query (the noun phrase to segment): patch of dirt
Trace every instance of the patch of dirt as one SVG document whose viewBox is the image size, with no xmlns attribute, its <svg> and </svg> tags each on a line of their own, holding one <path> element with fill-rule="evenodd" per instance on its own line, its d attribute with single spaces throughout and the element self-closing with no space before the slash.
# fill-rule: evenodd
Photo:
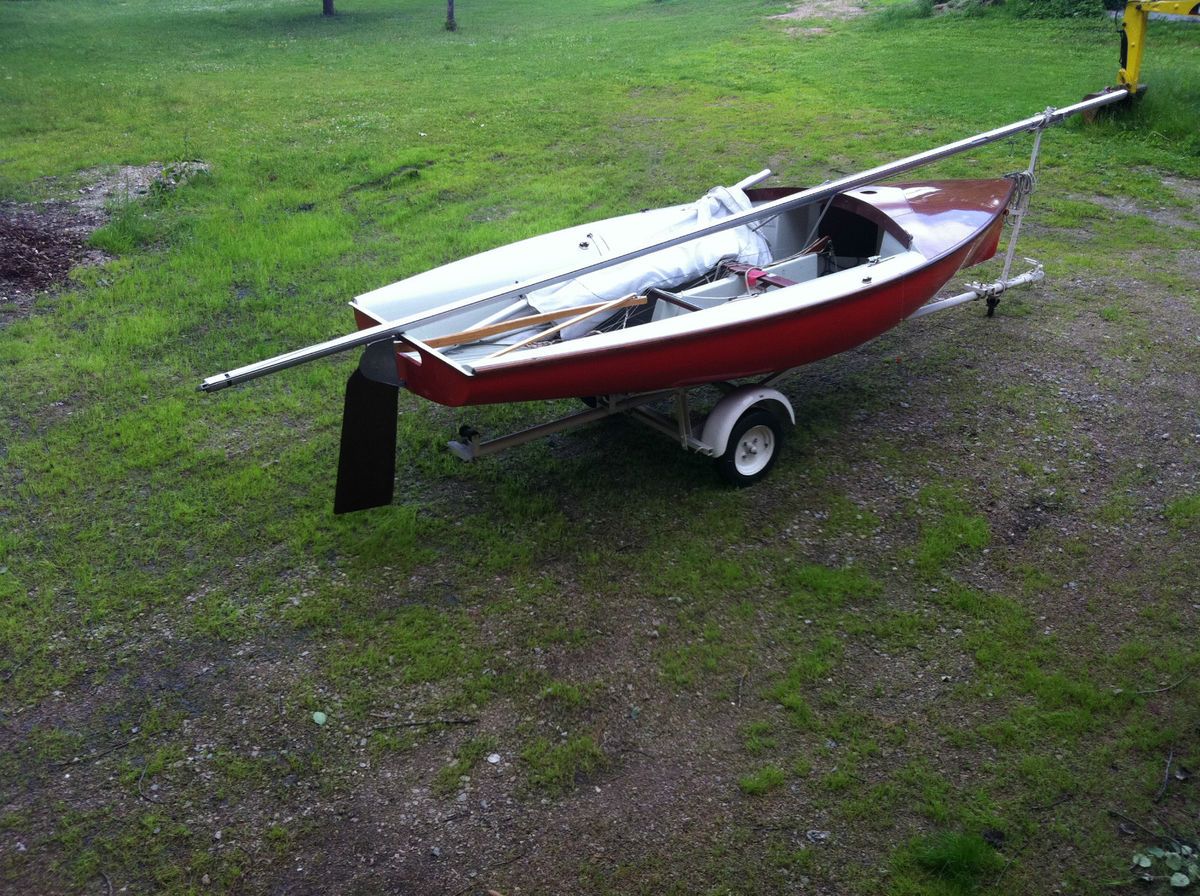
<svg viewBox="0 0 1200 896">
<path fill-rule="evenodd" d="M 1095 203 L 1112 212 L 1122 215 L 1140 215 L 1161 226 L 1189 230 L 1200 229 L 1200 222 L 1192 215 L 1181 209 L 1163 206 L 1153 207 L 1126 197 L 1113 197 L 1097 195 L 1088 197 L 1071 194 L 1070 199 Z M 1179 190 L 1181 196 L 1187 197 L 1186 192 Z"/>
<path fill-rule="evenodd" d="M 808 0 L 788 12 L 770 17 L 775 20 L 843 19 L 847 19 L 860 16 L 868 12 L 863 3 L 850 0 Z M 805 33 L 822 33 L 822 29 L 805 29 Z"/>
<path fill-rule="evenodd" d="M 82 254 L 88 229 L 79 216 L 63 205 L 56 203 L 46 205 L 39 209 L 26 207 L 6 208 L 0 218 L 0 244 L 3 248 L 3 254 L 0 258 L 0 278 L 15 284 L 17 288 L 42 289 L 65 277 L 74 258 Z"/>
<path fill-rule="evenodd" d="M 0 324 L 31 312 L 35 294 L 65 281 L 71 269 L 81 263 L 99 263 L 106 259 L 104 253 L 87 246 L 87 237 L 104 222 L 102 217 L 73 203 L 52 201 L 38 204 L 0 204 Z"/>
<path fill-rule="evenodd" d="M 962 10 L 978 0 L 949 0 L 934 5 L 934 11 L 935 15 L 939 15 Z M 995 5 L 996 0 L 983 0 L 982 5 Z"/>
<path fill-rule="evenodd" d="M 1174 191 L 1183 200 L 1190 201 L 1193 205 L 1200 204 L 1200 181 L 1179 177 L 1163 177 L 1162 183 Z"/>
<path fill-rule="evenodd" d="M 111 205 L 142 199 L 156 190 L 172 190 L 211 168 L 206 162 L 191 161 L 84 170 L 78 174 L 84 185 L 68 192 L 57 177 L 45 179 L 45 192 L 60 197 L 34 203 L 0 203 L 0 326 L 32 313 L 36 293 L 62 285 L 76 266 L 103 263 L 108 257 L 104 252 L 88 245 L 88 236 L 108 222 Z"/>
<path fill-rule="evenodd" d="M 813 37 L 826 35 L 831 33 L 830 29 L 821 27 L 812 27 L 808 28 L 791 28 L 787 29 L 787 34 L 792 37 Z"/>
</svg>

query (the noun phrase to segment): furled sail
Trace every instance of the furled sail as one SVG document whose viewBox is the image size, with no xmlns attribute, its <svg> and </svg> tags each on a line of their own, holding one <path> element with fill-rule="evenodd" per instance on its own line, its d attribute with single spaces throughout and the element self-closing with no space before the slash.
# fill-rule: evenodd
<svg viewBox="0 0 1200 896">
<path fill-rule="evenodd" d="M 585 275 L 559 284 L 529 293 L 525 299 L 539 312 L 551 312 L 573 308 L 644 291 L 651 287 L 669 288 L 694 279 L 713 269 L 723 258 L 757 266 L 771 263 L 771 250 L 754 223 L 720 232 Z M 696 229 L 751 208 L 751 202 L 741 188 L 717 186 L 695 202 L 623 219 L 621 232 L 597 232 L 589 233 L 602 257 L 616 255 Z M 593 318 L 567 328 L 562 333 L 562 339 L 575 338 L 593 330 L 598 322 Z"/>
</svg>

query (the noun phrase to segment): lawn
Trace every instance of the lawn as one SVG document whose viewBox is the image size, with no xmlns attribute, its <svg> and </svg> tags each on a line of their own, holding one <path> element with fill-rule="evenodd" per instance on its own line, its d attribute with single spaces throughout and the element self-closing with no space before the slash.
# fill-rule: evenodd
<svg viewBox="0 0 1200 896">
<path fill-rule="evenodd" d="M 201 377 L 351 330 L 350 297 L 454 258 L 560 226 L 681 200 L 770 165 L 783 183 L 812 184 L 1072 102 L 1114 80 L 1119 40 L 1109 20 L 1020 20 L 1005 12 L 913 18 L 900 3 L 814 3 L 812 19 L 777 18 L 789 5 L 759 0 L 501 0 L 458 4 L 459 31 L 445 32 L 443 7 L 413 0 L 343 0 L 331 19 L 313 1 L 10 0 L 0 5 L 0 216 L 67 200 L 126 167 L 197 159 L 205 166 L 177 188 L 112 202 L 90 245 L 108 256 L 29 300 L 0 295 L 0 889 L 11 893 L 896 894 L 1121 892 L 1135 852 L 1197 843 L 1200 665 L 1200 249 L 1200 27 L 1154 22 L 1143 75 L 1151 90 L 1132 114 L 1050 130 L 1021 252 L 1046 262 L 1046 283 L 1006 297 L 992 320 L 974 305 L 914 322 L 784 381 L 799 421 L 771 478 L 746 491 L 724 487 L 708 462 L 625 420 L 606 421 L 467 466 L 441 447 L 463 422 L 493 434 L 549 418 L 570 403 L 449 409 L 401 396 L 396 504 L 339 518 L 331 513 L 343 385 L 356 360 L 347 354 L 210 396 L 195 391 Z M 938 164 L 928 174 L 989 176 L 1022 168 L 1030 145 L 1023 137 Z M 1150 892 L 1170 890 L 1158 855 Z"/>
</svg>

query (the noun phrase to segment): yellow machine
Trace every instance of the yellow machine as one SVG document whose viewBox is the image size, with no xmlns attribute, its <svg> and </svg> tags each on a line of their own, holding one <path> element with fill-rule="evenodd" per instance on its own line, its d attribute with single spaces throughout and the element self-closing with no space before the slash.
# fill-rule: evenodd
<svg viewBox="0 0 1200 896">
<path fill-rule="evenodd" d="M 1120 63 L 1116 87 L 1127 89 L 1132 95 L 1145 89 L 1138 83 L 1149 17 L 1153 13 L 1200 16 L 1200 3 L 1195 0 L 1130 0 L 1126 4 L 1123 21 Z"/>
</svg>

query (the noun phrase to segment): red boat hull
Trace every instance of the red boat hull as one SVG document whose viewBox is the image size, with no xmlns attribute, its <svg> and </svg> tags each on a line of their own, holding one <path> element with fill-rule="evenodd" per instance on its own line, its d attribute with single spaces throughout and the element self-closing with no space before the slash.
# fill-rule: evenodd
<svg viewBox="0 0 1200 896">
<path fill-rule="evenodd" d="M 1011 189 L 1010 182 L 993 180 L 910 186 L 914 192 L 953 185 L 958 189 L 915 199 L 901 210 L 881 203 L 877 210 L 905 232 L 931 261 L 901 277 L 875 286 L 864 286 L 849 294 L 776 315 L 658 339 L 542 357 L 468 372 L 420 345 L 401 345 L 397 355 L 398 374 L 408 391 L 441 404 L 453 406 L 657 391 L 777 372 L 819 360 L 867 342 L 904 320 L 941 290 L 961 268 L 987 260 L 995 254 Z M 969 234 L 952 245 L 939 245 L 940 233 Z M 376 323 L 360 313 L 360 327 Z"/>
</svg>

